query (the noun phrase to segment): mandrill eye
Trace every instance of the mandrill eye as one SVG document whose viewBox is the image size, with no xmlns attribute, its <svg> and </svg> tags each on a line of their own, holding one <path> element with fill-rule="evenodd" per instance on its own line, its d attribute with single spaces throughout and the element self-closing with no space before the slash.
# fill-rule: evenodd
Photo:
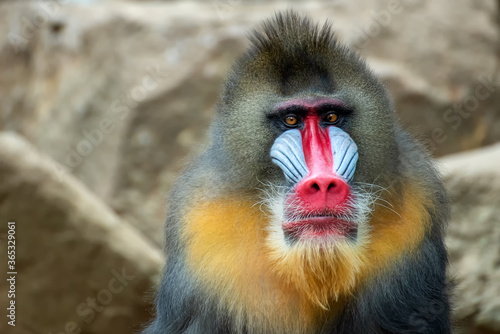
<svg viewBox="0 0 500 334">
<path fill-rule="evenodd" d="M 328 113 L 325 117 L 325 121 L 330 124 L 334 124 L 337 123 L 338 119 L 339 119 L 338 115 L 332 112 L 333 113 Z"/>
<path fill-rule="evenodd" d="M 287 115 L 284 119 L 285 124 L 290 127 L 295 127 L 299 124 L 299 120 L 297 116 L 293 115 Z"/>
</svg>

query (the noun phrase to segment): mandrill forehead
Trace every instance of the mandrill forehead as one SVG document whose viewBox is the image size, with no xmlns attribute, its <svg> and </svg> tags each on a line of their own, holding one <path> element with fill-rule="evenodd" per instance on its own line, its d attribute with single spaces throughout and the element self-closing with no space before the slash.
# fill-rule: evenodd
<svg viewBox="0 0 500 334">
<path fill-rule="evenodd" d="M 339 43 L 329 23 L 320 27 L 306 19 L 290 15 L 287 20 L 274 25 L 269 22 L 263 25 L 263 29 L 256 30 L 250 35 L 251 45 L 248 51 L 238 60 L 230 74 L 226 88 L 230 90 L 238 90 L 239 85 L 245 86 L 245 91 L 271 90 L 282 96 L 288 96 L 308 90 L 330 94 L 341 86 L 350 85 L 362 90 L 368 80 L 374 84 L 378 83 L 363 61 L 352 51 Z M 354 79 L 352 73 L 356 73 Z"/>
</svg>

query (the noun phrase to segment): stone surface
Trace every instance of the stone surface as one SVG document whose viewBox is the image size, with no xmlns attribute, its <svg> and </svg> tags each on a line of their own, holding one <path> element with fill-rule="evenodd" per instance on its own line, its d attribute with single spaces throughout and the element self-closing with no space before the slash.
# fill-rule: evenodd
<svg viewBox="0 0 500 334">
<path fill-rule="evenodd" d="M 8 286 L 4 278 L 0 283 L 0 303 L 3 315 L 0 324 L 0 333 L 71 333 L 80 329 L 82 333 L 135 333 L 150 316 L 152 289 L 158 279 L 162 264 L 161 251 L 152 245 L 134 228 L 119 218 L 99 199 L 73 177 L 59 172 L 50 159 L 42 155 L 18 135 L 0 132 L 0 226 L 0 235 L 2 248 L 7 246 L 7 221 L 15 221 L 16 251 L 16 267 L 10 270 L 17 272 L 15 284 L 15 296 L 17 320 L 15 329 L 9 326 L 5 317 Z M 7 264 L 6 253 L 2 250 L 0 254 L 2 263 Z"/>
<path fill-rule="evenodd" d="M 456 318 L 462 322 L 463 333 L 485 334 L 500 333 L 500 143 L 496 145 L 475 151 L 453 155 L 444 158 L 440 161 L 447 189 L 453 204 L 452 209 L 452 220 L 448 232 L 447 244 L 452 265 L 451 272 L 457 279 L 456 304 Z"/>
</svg>

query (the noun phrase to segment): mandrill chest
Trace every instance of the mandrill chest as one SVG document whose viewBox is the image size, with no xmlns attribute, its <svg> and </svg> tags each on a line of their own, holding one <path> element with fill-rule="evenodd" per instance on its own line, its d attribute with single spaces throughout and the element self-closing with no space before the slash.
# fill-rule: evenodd
<svg viewBox="0 0 500 334">
<path fill-rule="evenodd" d="M 325 287 L 311 271 L 298 268 L 305 264 L 300 262 L 300 254 L 291 252 L 287 254 L 288 258 L 281 258 L 274 247 L 272 230 L 268 227 L 270 223 L 269 214 L 262 212 L 249 198 L 226 198 L 204 204 L 188 216 L 189 222 L 184 231 L 184 237 L 189 244 L 188 251 L 188 263 L 198 283 L 224 314 L 229 314 L 234 323 L 235 333 L 244 333 L 250 328 L 264 329 L 261 333 L 280 333 L 302 334 L 313 332 L 325 318 L 329 318 L 338 307 L 330 305 L 327 312 L 324 306 L 329 302 L 315 293 L 327 295 Z M 300 277 L 294 277 L 293 272 L 297 273 L 301 272 Z M 343 282 L 342 274 L 339 270 L 338 277 Z M 335 305 L 340 305 L 338 299 Z"/>
</svg>

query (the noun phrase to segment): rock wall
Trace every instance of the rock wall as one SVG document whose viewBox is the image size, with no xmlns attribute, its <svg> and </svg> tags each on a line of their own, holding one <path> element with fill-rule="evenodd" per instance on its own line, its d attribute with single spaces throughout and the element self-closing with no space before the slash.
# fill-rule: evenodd
<svg viewBox="0 0 500 334">
<path fill-rule="evenodd" d="M 453 204 L 452 209 L 452 220 L 448 233 L 447 244 L 452 265 L 450 272 L 457 280 L 457 289 L 455 293 L 456 305 L 456 317 L 463 320 L 461 324 L 464 333 L 500 333 L 500 152 L 500 143 L 481 150 L 447 156 L 440 161 L 447 189 Z"/>
<path fill-rule="evenodd" d="M 17 135 L 10 133 L 0 133 L 0 203 L 0 237 L 2 248 L 7 246 L 7 221 L 15 222 L 16 249 L 15 266 L 8 271 L 15 273 L 16 328 L 9 326 L 4 315 L 0 325 L 0 333 L 128 333 L 139 330 L 141 325 L 151 316 L 153 288 L 159 279 L 163 260 L 161 251 L 150 244 L 140 232 L 122 220 L 82 184 L 72 176 L 59 174 L 53 162 Z M 0 302 L 3 311 L 7 309 L 9 284 L 3 278 L 0 287 Z M 2 263 L 7 264 L 7 254 L 2 250 L 0 256 Z"/>
</svg>

